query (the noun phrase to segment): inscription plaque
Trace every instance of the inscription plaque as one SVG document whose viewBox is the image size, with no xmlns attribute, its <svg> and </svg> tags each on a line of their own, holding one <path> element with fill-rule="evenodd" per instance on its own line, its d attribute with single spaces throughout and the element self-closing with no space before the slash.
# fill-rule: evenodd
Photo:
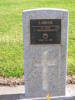
<svg viewBox="0 0 75 100">
<path fill-rule="evenodd" d="M 31 44 L 60 44 L 61 40 L 61 19 L 31 19 L 30 22 L 30 40 Z"/>
</svg>

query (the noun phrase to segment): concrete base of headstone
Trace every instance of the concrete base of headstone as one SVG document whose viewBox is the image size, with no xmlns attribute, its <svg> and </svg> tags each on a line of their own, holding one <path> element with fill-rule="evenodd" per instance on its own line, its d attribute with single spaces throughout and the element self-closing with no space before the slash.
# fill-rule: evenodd
<svg viewBox="0 0 75 100">
<path fill-rule="evenodd" d="M 46 100 L 46 97 L 43 97 L 39 98 L 41 97 L 37 98 L 28 98 L 30 99 L 25 98 L 25 94 L 12 94 L 10 95 L 0 95 L 0 100 Z M 60 96 L 56 97 L 51 97 L 51 99 L 49 100 L 75 100 L 75 96 Z"/>
</svg>

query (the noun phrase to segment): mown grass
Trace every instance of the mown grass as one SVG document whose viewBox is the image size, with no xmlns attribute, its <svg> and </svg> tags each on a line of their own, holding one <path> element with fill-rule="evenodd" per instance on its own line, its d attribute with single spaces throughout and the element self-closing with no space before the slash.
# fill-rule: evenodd
<svg viewBox="0 0 75 100">
<path fill-rule="evenodd" d="M 71 74 L 75 74 L 75 0 L 7 0 L 3 1 L 5 0 L 0 0 L 0 76 L 5 76 L 9 77 L 11 76 L 15 77 L 19 77 L 23 75 L 24 73 L 24 68 L 23 51 L 23 40 L 22 23 L 22 11 L 26 9 L 41 8 L 61 8 L 68 9 L 69 11 L 69 32 L 68 55 L 68 74 L 73 75 Z"/>
</svg>

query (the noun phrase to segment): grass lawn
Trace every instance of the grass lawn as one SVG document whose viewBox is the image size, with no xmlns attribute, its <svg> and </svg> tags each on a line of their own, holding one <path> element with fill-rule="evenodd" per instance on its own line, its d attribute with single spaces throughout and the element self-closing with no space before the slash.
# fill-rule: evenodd
<svg viewBox="0 0 75 100">
<path fill-rule="evenodd" d="M 75 0 L 7 0 L 3 1 L 5 0 L 0 0 L 0 76 L 5 76 L 9 77 L 11 76 L 15 77 L 19 77 L 23 75 L 24 73 L 24 68 L 23 51 L 23 40 L 22 23 L 22 11 L 25 9 L 40 8 L 44 7 L 42 8 L 62 8 L 66 9 L 66 7 L 69 11 L 69 36 L 68 43 L 69 41 L 68 46 L 68 74 L 73 75 L 71 74 L 75 74 Z"/>
</svg>

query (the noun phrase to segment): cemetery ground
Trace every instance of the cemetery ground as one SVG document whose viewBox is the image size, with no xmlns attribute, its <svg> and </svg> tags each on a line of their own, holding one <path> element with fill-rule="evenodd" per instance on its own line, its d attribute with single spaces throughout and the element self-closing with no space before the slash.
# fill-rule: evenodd
<svg viewBox="0 0 75 100">
<path fill-rule="evenodd" d="M 75 29 L 75 0 L 68 0 L 70 1 L 64 0 L 41 0 L 37 1 L 31 0 L 20 0 L 22 1 L 16 0 L 4 0 L 6 1 L 0 0 L 0 76 L 4 78 L 2 79 L 5 79 L 5 77 L 17 77 L 19 78 L 23 76 L 24 74 L 24 68 L 23 51 L 23 40 L 22 23 L 22 11 L 26 9 L 39 8 L 61 8 L 68 9 L 69 11 L 69 31 L 68 48 L 68 62 L 67 66 L 68 71 L 67 72 L 69 76 L 73 76 L 68 78 L 70 79 L 69 80 L 72 80 L 75 76 L 74 77 L 75 71 L 75 31 L 74 33 Z M 71 81 L 69 82 L 73 83 Z"/>
</svg>

